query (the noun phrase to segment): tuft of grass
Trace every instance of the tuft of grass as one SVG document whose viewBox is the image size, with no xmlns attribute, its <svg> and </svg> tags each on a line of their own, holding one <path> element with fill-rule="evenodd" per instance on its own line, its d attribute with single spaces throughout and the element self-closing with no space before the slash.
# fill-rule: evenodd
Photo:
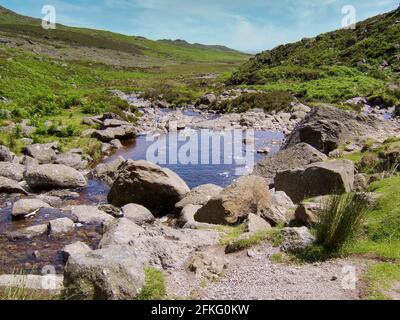
<svg viewBox="0 0 400 320">
<path fill-rule="evenodd" d="M 347 194 L 331 196 L 329 200 L 323 205 L 323 209 L 318 222 L 315 226 L 316 234 L 316 243 L 328 252 L 336 252 L 342 248 L 345 244 L 350 242 L 355 239 L 362 229 L 364 219 L 370 210 L 370 206 L 368 200 L 364 194 L 352 193 Z"/>
<path fill-rule="evenodd" d="M 137 297 L 137 300 L 162 300 L 166 298 L 166 294 L 165 281 L 163 272 L 154 268 L 150 267 L 145 269 L 145 277 L 146 275 L 145 284 Z"/>
</svg>

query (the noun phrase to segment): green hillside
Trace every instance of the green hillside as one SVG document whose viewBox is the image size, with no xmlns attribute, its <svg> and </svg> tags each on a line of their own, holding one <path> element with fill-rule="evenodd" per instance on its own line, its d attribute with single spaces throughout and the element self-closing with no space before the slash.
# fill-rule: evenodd
<svg viewBox="0 0 400 320">
<path fill-rule="evenodd" d="M 295 43 L 279 46 L 272 50 L 263 52 L 257 55 L 241 67 L 229 80 L 229 84 L 253 86 L 261 89 L 272 90 L 285 90 L 310 100 L 318 100 L 330 102 L 339 102 L 357 96 L 366 96 L 382 100 L 389 105 L 395 103 L 400 97 L 399 83 L 400 65 L 400 9 L 371 18 L 362 22 L 358 23 L 355 30 L 339 30 L 320 35 L 314 38 L 307 38 Z"/>
</svg>

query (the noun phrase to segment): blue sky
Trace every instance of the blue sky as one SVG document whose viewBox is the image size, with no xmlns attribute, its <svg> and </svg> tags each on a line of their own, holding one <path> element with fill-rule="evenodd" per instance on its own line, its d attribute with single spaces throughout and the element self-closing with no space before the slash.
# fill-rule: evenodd
<svg viewBox="0 0 400 320">
<path fill-rule="evenodd" d="M 41 8 L 45 5 L 54 5 L 57 11 L 57 22 L 72 26 L 82 26 L 92 28 L 109 30 L 130 35 L 138 35 L 153 39 L 184 39 L 190 42 L 197 42 L 207 44 L 221 44 L 244 51 L 255 52 L 271 48 L 280 44 L 294 41 L 328 31 L 340 28 L 343 16 L 341 10 L 344 5 L 353 5 L 356 9 L 358 21 L 377 14 L 392 10 L 398 5 L 399 0 L 218 0 L 0 0 L 1 5 L 25 15 L 37 17 L 42 17 Z"/>
</svg>

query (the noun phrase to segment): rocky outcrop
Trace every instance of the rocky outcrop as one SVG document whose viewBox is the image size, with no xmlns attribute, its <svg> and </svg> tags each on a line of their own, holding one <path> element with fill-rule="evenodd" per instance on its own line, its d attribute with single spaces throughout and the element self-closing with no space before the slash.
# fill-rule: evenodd
<svg viewBox="0 0 400 320">
<path fill-rule="evenodd" d="M 341 145 L 350 141 L 354 143 L 361 143 L 370 138 L 377 140 L 383 140 L 390 136 L 396 136 L 399 132 L 400 126 L 392 122 L 380 120 L 373 116 L 363 115 L 348 111 L 343 110 L 328 106 L 320 106 L 314 108 L 295 129 L 285 142 L 284 149 L 290 148 L 301 142 L 307 143 L 327 155 Z"/>
<path fill-rule="evenodd" d="M 0 162 L 0 176 L 13 180 L 18 181 L 18 182 L 23 180 L 23 174 L 25 169 L 22 165 L 9 162 Z"/>
<path fill-rule="evenodd" d="M 277 172 L 287 170 L 293 169 L 311 164 L 317 162 L 321 162 L 326 161 L 328 157 L 314 148 L 308 144 L 304 143 L 300 143 L 292 147 L 282 150 L 275 154 L 269 157 L 267 157 L 256 165 L 254 172 L 254 174 L 261 176 L 266 179 L 268 184 L 272 184 L 274 179 Z"/>
<path fill-rule="evenodd" d="M 44 164 L 46 165 L 34 166 L 28 166 L 24 174 L 24 177 L 30 188 L 36 190 L 57 189 L 80 188 L 84 187 L 87 183 L 86 180 L 82 174 L 76 170 L 70 167 L 64 165 L 50 164 Z"/>
<path fill-rule="evenodd" d="M 189 205 L 203 205 L 213 197 L 220 193 L 220 192 L 224 189 L 220 187 L 212 184 L 205 184 L 207 185 L 202 185 L 193 189 L 188 193 L 187 193 L 183 199 L 176 204 L 176 208 L 181 209 Z"/>
<path fill-rule="evenodd" d="M 12 217 L 15 218 L 24 218 L 27 216 L 34 214 L 43 208 L 50 208 L 50 205 L 45 202 L 42 201 L 37 199 L 21 199 L 14 203 L 12 210 Z"/>
<path fill-rule="evenodd" d="M 174 210 L 175 204 L 181 200 L 190 190 L 184 181 L 175 173 L 167 168 L 163 168 L 146 161 L 136 161 L 128 160 L 120 167 L 117 179 L 112 186 L 108 198 L 109 203 L 120 207 L 130 203 L 136 203 L 144 206 L 157 215 L 167 214 Z"/>
<path fill-rule="evenodd" d="M 273 199 L 264 180 L 260 177 L 254 176 L 244 176 L 239 179 L 210 200 L 195 214 L 195 221 L 214 224 L 235 224 L 244 221 L 251 212 L 261 217 L 266 212 L 267 212 L 273 203 Z"/>
<path fill-rule="evenodd" d="M 348 160 L 332 160 L 325 162 L 315 163 L 305 167 L 291 170 L 282 171 L 276 174 L 274 182 L 276 190 L 285 192 L 295 203 L 299 203 L 305 199 L 305 198 L 338 193 L 339 194 L 349 192 L 353 189 L 354 181 L 354 164 Z"/>
<path fill-rule="evenodd" d="M 0 193 L 15 194 L 13 193 L 19 194 L 23 194 L 27 195 L 27 191 L 16 181 L 3 177 L 0 176 Z"/>
</svg>

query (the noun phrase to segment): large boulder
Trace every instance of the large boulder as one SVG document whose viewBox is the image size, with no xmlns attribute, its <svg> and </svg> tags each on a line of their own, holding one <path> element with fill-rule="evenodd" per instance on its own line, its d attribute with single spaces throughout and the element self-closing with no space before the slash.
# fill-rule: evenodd
<svg viewBox="0 0 400 320">
<path fill-rule="evenodd" d="M 0 193 L 4 193 L 11 194 L 15 193 L 18 194 L 23 194 L 27 195 L 27 192 L 17 181 L 13 180 L 0 176 Z"/>
<path fill-rule="evenodd" d="M 0 162 L 4 162 L 2 161 L 8 162 L 12 162 L 15 156 L 8 148 L 2 145 L 0 145 Z"/>
<path fill-rule="evenodd" d="M 196 212 L 195 217 L 195 221 L 214 224 L 235 224 L 244 221 L 250 213 L 252 213 L 261 216 L 270 208 L 273 203 L 273 198 L 264 179 L 256 176 L 245 176 L 240 178 L 206 203 L 203 207 Z"/>
<path fill-rule="evenodd" d="M 58 144 L 50 143 L 48 144 L 34 144 L 26 147 L 24 151 L 25 155 L 29 156 L 37 160 L 41 164 L 45 164 L 52 163 L 56 157 L 57 155 L 56 151 L 57 145 Z"/>
<path fill-rule="evenodd" d="M 138 253 L 130 248 L 122 246 L 116 246 L 86 253 L 86 254 L 71 252 L 64 272 L 64 284 L 66 296 L 77 299 L 92 300 L 133 300 L 141 290 L 145 280 L 144 270 Z"/>
<path fill-rule="evenodd" d="M 340 194 L 352 191 L 354 183 L 354 164 L 348 160 L 333 160 L 325 162 L 315 163 L 302 168 L 278 172 L 276 176 L 274 182 L 276 190 L 285 192 L 295 203 L 299 203 L 306 198 L 331 194 Z"/>
<path fill-rule="evenodd" d="M 312 109 L 303 120 L 295 129 L 285 142 L 284 149 L 290 148 L 301 142 L 307 143 L 327 155 L 341 145 L 349 141 L 361 143 L 370 138 L 377 140 L 383 140 L 390 136 L 394 136 L 398 134 L 400 126 L 388 121 L 381 120 L 371 115 L 364 115 L 328 106 L 320 106 Z"/>
<path fill-rule="evenodd" d="M 328 160 L 328 157 L 308 144 L 304 143 L 300 143 L 285 150 L 282 150 L 275 154 L 269 157 L 267 157 L 257 164 L 254 170 L 254 174 L 259 175 L 266 179 L 268 184 L 272 184 L 274 179 L 277 172 L 287 170 L 293 169 L 311 164 L 317 162 L 322 162 Z"/>
<path fill-rule="evenodd" d="M 22 181 L 23 179 L 23 174 L 25 169 L 22 165 L 9 162 L 0 162 L 0 176 L 13 180 L 18 181 Z"/>
<path fill-rule="evenodd" d="M 81 155 L 76 153 L 74 153 L 68 152 L 70 153 L 66 153 L 58 155 L 57 155 L 54 161 L 54 163 L 68 166 L 78 170 L 83 170 L 87 168 L 89 164 L 88 160 L 83 159 Z"/>
<path fill-rule="evenodd" d="M 44 164 L 46 165 L 32 166 L 28 166 L 24 174 L 24 177 L 30 188 L 36 190 L 57 189 L 80 188 L 85 187 L 87 183 L 85 177 L 79 172 L 73 168 L 64 165 L 52 164 Z"/>
<path fill-rule="evenodd" d="M 176 208 L 181 209 L 189 205 L 203 205 L 213 197 L 220 193 L 223 189 L 224 188 L 211 184 L 205 184 L 207 185 L 202 185 L 193 189 L 188 193 L 187 193 L 183 199 L 176 204 Z"/>
<path fill-rule="evenodd" d="M 175 173 L 167 168 L 163 168 L 146 161 L 135 161 L 129 160 L 120 166 L 118 176 L 111 188 L 108 198 L 109 203 L 120 207 L 130 203 L 134 203 L 142 205 L 158 215 L 163 214 L 167 214 L 174 210 L 175 204 L 181 200 L 190 190 L 184 181 Z"/>
<path fill-rule="evenodd" d="M 21 199 L 14 203 L 12 210 L 12 217 L 15 218 L 23 218 L 43 208 L 50 208 L 50 205 L 38 199 Z"/>
</svg>

